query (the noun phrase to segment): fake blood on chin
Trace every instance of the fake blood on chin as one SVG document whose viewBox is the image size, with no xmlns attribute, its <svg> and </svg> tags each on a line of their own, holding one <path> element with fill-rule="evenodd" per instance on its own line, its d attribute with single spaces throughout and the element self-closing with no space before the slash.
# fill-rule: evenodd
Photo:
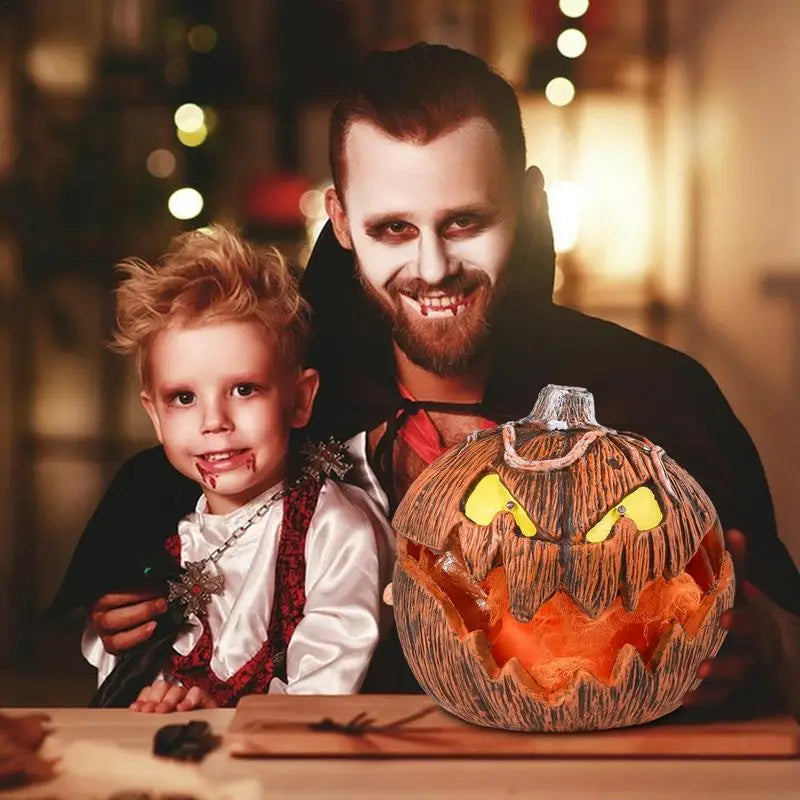
<svg viewBox="0 0 800 800">
<path fill-rule="evenodd" d="M 195 458 L 195 465 L 203 481 L 209 484 L 212 488 L 216 488 L 217 476 L 244 467 L 253 472 L 255 471 L 255 454 L 249 449 L 228 451 L 234 454 L 222 459 L 209 460 L 207 457 L 199 456 Z"/>
</svg>

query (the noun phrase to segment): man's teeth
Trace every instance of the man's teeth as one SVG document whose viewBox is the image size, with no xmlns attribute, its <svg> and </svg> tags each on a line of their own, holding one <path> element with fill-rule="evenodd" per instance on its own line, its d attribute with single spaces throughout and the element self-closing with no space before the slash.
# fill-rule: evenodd
<svg viewBox="0 0 800 800">
<path fill-rule="evenodd" d="M 463 301 L 463 296 L 459 295 L 460 296 L 430 296 L 421 299 L 421 303 L 434 307 L 445 307 L 455 305 Z"/>
<path fill-rule="evenodd" d="M 438 315 L 449 313 L 454 316 L 466 307 L 465 299 L 464 295 L 438 295 L 436 296 L 418 296 L 417 301 L 419 305 L 421 314 L 426 317 L 431 313 Z"/>
</svg>

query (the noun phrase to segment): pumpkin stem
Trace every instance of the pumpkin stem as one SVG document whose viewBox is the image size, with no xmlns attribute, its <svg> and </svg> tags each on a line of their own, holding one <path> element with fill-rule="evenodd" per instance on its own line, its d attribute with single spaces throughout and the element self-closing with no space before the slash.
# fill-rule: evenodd
<svg viewBox="0 0 800 800">
<path fill-rule="evenodd" d="M 520 422 L 538 424 L 550 430 L 568 429 L 592 427 L 600 427 L 596 421 L 594 398 L 591 392 L 582 387 L 564 386 L 550 384 L 541 389 L 531 414 Z"/>
</svg>

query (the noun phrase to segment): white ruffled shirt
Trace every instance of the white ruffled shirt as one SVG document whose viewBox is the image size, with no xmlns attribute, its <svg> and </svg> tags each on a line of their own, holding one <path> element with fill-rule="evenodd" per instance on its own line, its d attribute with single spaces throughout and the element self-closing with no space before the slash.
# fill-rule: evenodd
<svg viewBox="0 0 800 800">
<path fill-rule="evenodd" d="M 369 469 L 363 472 L 366 437 L 362 434 L 347 443 L 356 458 L 356 479 L 364 478 L 381 506 L 355 485 L 325 481 L 307 533 L 305 545 L 306 569 L 304 615 L 291 637 L 286 654 L 287 683 L 274 677 L 269 686 L 269 693 L 312 694 L 340 694 L 358 692 L 381 631 L 390 616 L 381 601 L 382 589 L 391 579 L 394 557 L 394 538 L 385 514 L 385 497 Z M 222 595 L 212 595 L 207 617 L 214 647 L 209 667 L 220 680 L 228 680 L 258 652 L 266 641 L 274 595 L 279 534 L 283 515 L 283 501 L 278 501 L 218 559 L 217 568 L 225 577 L 225 589 Z M 178 523 L 182 563 L 202 560 L 223 543 L 270 496 L 280 489 L 279 484 L 239 509 L 225 515 L 209 515 L 205 497 L 201 495 L 194 512 Z M 116 657 L 106 652 L 98 636 L 87 626 L 82 643 L 83 656 L 98 670 L 98 686 L 116 664 Z M 185 656 L 198 642 L 203 630 L 199 620 L 193 615 L 174 643 L 174 650 Z"/>
</svg>

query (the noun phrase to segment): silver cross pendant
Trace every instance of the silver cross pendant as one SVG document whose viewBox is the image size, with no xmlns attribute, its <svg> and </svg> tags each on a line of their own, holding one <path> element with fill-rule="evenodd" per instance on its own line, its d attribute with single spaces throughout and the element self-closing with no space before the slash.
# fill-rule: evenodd
<svg viewBox="0 0 800 800">
<path fill-rule="evenodd" d="M 184 617 L 194 614 L 198 616 L 205 616 L 212 594 L 222 595 L 224 588 L 224 577 L 219 574 L 212 574 L 206 571 L 206 565 L 202 562 L 187 562 L 181 575 L 179 581 L 168 580 L 169 591 L 168 596 L 168 602 L 178 601 L 184 608 Z"/>
</svg>

